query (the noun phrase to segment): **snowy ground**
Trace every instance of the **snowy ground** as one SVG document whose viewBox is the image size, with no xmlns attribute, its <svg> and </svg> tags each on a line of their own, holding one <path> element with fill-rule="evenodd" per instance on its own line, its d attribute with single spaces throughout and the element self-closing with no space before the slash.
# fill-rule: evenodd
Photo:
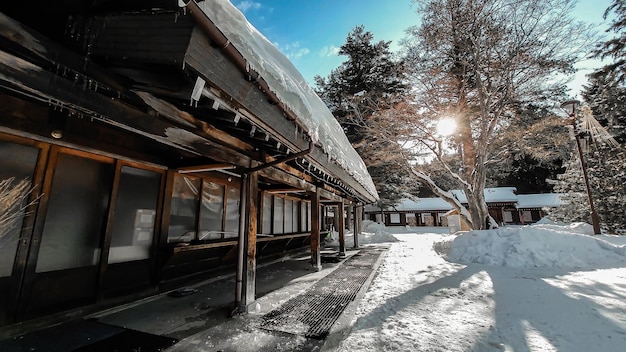
<svg viewBox="0 0 626 352">
<path fill-rule="evenodd" d="M 386 228 L 371 222 L 360 239 L 360 245 L 389 247 L 368 290 L 360 300 L 348 308 L 327 339 L 322 341 L 286 334 L 278 334 L 260 329 L 258 322 L 261 316 L 304 291 L 334 269 L 329 264 L 320 272 L 310 272 L 289 261 L 291 268 L 266 273 L 266 281 L 288 275 L 291 269 L 294 278 L 257 299 L 256 311 L 234 319 L 210 321 L 203 317 L 201 331 L 182 340 L 168 351 L 244 352 L 305 351 L 341 352 L 346 351 L 473 351 L 477 352 L 504 351 L 614 352 L 626 350 L 626 236 L 592 236 L 591 226 L 584 224 L 560 225 L 509 226 L 496 230 L 470 232 L 459 235 L 448 235 L 445 228 Z M 310 256 L 303 255 L 295 260 L 305 269 Z M 352 237 L 346 235 L 346 249 L 352 248 Z"/>
<path fill-rule="evenodd" d="M 375 279 L 359 305 L 349 335 L 337 346 L 324 346 L 327 351 L 544 351 L 624 351 L 626 347 L 626 237 L 606 236 L 592 237 L 590 226 L 578 224 L 569 225 L 542 224 L 522 227 L 507 227 L 497 230 L 469 232 L 458 236 L 430 233 L 414 233 L 415 229 L 386 229 L 398 242 L 392 242 Z M 380 242 L 375 238 L 390 238 L 389 234 L 379 230 L 377 234 L 367 234 L 361 242 Z"/>
</svg>

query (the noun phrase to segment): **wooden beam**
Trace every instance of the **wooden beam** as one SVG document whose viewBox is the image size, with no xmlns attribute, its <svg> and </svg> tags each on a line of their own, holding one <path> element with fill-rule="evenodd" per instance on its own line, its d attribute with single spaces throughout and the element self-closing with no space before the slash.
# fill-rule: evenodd
<svg viewBox="0 0 626 352">
<path fill-rule="evenodd" d="M 257 243 L 265 242 L 269 242 L 278 240 L 287 239 L 287 238 L 291 239 L 305 237 L 309 237 L 311 233 L 297 233 L 295 234 L 290 234 L 286 235 L 280 234 L 282 235 L 269 236 L 257 237 Z"/>
<path fill-rule="evenodd" d="M 270 167 L 259 171 L 260 175 L 269 179 L 289 185 L 310 192 L 314 192 L 318 191 L 323 199 L 335 202 L 341 201 L 342 197 L 332 192 L 305 181 L 290 174 L 284 170 L 274 167 Z"/>
<path fill-rule="evenodd" d="M 328 190 L 327 190 L 325 186 L 324 189 L 320 189 L 321 195 L 324 199 L 322 201 L 323 203 L 327 203 L 332 204 L 342 201 L 343 198 L 339 195 L 333 192 Z"/>
<path fill-rule="evenodd" d="M 306 192 L 304 189 L 291 187 L 286 187 L 282 186 L 284 187 L 270 187 L 262 189 L 267 193 L 272 194 L 282 194 L 295 193 L 299 193 Z"/>
<path fill-rule="evenodd" d="M 237 166 L 230 164 L 225 164 L 221 163 L 219 164 L 215 164 L 203 165 L 184 167 L 178 168 L 176 171 L 180 174 L 194 173 L 214 171 L 235 169 Z"/>
<path fill-rule="evenodd" d="M 62 109 L 72 110 L 77 114 L 97 119 L 116 127 L 156 140 L 161 143 L 198 155 L 208 156 L 219 161 L 244 166 L 249 165 L 249 157 L 206 139 L 181 127 L 174 126 L 164 121 L 142 112 L 133 107 L 118 100 L 102 95 L 95 91 L 78 87 L 73 83 L 40 67 L 0 50 L 0 85 L 19 93 L 39 100 L 43 103 L 58 106 Z"/>
<path fill-rule="evenodd" d="M 173 253 L 180 253 L 184 252 L 200 250 L 204 249 L 224 247 L 228 246 L 232 246 L 236 247 L 238 243 L 237 241 L 223 241 L 219 242 L 209 243 L 188 246 L 174 247 L 173 249 Z"/>
<path fill-rule="evenodd" d="M 152 108 L 159 114 L 180 125 L 189 127 L 195 130 L 201 131 L 203 136 L 209 138 L 215 142 L 235 149 L 241 152 L 248 153 L 255 153 L 255 148 L 251 145 L 205 122 L 198 119 L 193 115 L 185 111 L 180 110 L 172 104 L 163 100 L 157 98 L 147 92 L 139 91 L 132 91 L 139 96 L 146 104 Z"/>
</svg>

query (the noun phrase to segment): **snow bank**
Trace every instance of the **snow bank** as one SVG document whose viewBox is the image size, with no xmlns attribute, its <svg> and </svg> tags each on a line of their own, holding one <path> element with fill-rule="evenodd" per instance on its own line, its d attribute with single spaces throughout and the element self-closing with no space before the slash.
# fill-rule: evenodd
<svg viewBox="0 0 626 352">
<path fill-rule="evenodd" d="M 518 227 L 509 226 L 493 230 L 471 231 L 456 237 L 440 247 L 449 249 L 445 255 L 448 261 L 460 263 L 476 263 L 496 266 L 519 267 L 587 268 L 605 265 L 617 265 L 622 266 L 626 264 L 626 245 L 615 245 L 608 236 L 590 236 L 593 232 L 590 225 L 578 223 L 566 225 L 551 223 L 543 223 L 528 226 Z"/>
<path fill-rule="evenodd" d="M 363 230 L 359 236 L 359 245 L 363 245 L 379 243 L 397 242 L 398 240 L 390 233 L 386 229 L 385 225 L 374 222 L 366 219 L 363 223 Z M 325 239 L 326 244 L 337 245 L 339 242 L 339 234 L 335 231 L 331 231 L 330 236 Z M 347 231 L 345 235 L 345 243 L 348 248 L 352 248 L 354 245 L 354 233 L 351 231 Z"/>
<path fill-rule="evenodd" d="M 386 226 L 383 224 L 371 221 L 366 220 L 362 222 L 363 230 L 359 237 L 359 244 L 368 244 L 379 243 L 396 242 L 398 241 L 390 232 L 386 230 Z"/>
</svg>

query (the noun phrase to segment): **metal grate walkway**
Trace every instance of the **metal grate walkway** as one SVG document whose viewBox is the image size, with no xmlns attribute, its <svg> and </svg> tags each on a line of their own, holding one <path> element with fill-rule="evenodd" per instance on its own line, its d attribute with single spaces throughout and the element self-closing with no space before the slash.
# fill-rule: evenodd
<svg viewBox="0 0 626 352">
<path fill-rule="evenodd" d="M 281 307 L 270 312 L 263 316 L 260 327 L 264 329 L 276 331 L 319 339 L 326 338 L 333 324 L 343 312 L 349 303 L 354 300 L 359 290 L 373 271 L 373 266 L 384 251 L 373 249 L 371 250 L 363 250 L 346 260 L 341 266 L 319 281 L 306 292 L 287 301 Z"/>
</svg>

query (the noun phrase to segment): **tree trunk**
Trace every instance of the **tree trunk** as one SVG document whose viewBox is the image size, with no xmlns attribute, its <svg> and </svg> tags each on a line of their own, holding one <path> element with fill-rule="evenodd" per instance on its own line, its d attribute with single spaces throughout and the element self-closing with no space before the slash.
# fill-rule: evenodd
<svg viewBox="0 0 626 352">
<path fill-rule="evenodd" d="M 471 114 L 462 110 L 461 118 L 460 135 L 462 146 L 462 158 L 465 176 L 467 184 L 471 185 L 471 189 L 465 185 L 464 189 L 468 204 L 469 211 L 471 215 L 471 225 L 474 230 L 481 230 L 489 228 L 490 220 L 484 193 L 486 178 L 486 169 L 484 160 L 485 156 L 485 151 L 477 155 L 471 128 Z M 477 145 L 483 145 L 479 140 Z"/>
</svg>

